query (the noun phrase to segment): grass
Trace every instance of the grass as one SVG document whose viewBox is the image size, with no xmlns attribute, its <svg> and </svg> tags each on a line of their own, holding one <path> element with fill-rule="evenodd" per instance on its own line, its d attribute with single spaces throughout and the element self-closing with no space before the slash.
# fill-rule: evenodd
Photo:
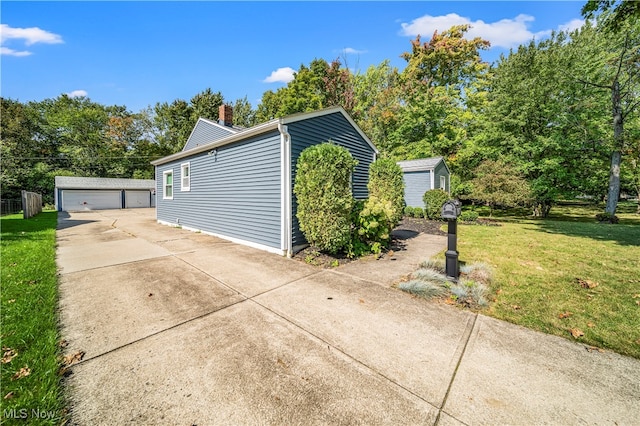
<svg viewBox="0 0 640 426">
<path fill-rule="evenodd" d="M 2 411 L 2 423 L 59 424 L 64 420 L 64 403 L 59 370 L 59 340 L 57 316 L 57 274 L 55 258 L 55 233 L 57 218 L 57 212 L 45 212 L 25 221 L 20 214 L 1 217 L 1 251 L 0 266 L 2 293 L 0 298 L 1 316 L 1 330 L 0 334 L 3 356 L 1 367 L 2 391 L 1 399 Z"/>
<path fill-rule="evenodd" d="M 461 261 L 474 262 L 481 261 L 490 265 L 494 271 L 492 291 L 496 300 L 483 312 L 494 317 L 547 333 L 557 335 L 640 359 L 640 215 L 635 214 L 636 204 L 622 203 L 617 213 L 621 222 L 616 225 L 596 223 L 594 216 L 602 207 L 573 203 L 553 208 L 548 219 L 534 219 L 504 214 L 502 226 L 475 226 L 460 224 L 458 228 L 458 247 Z"/>
</svg>

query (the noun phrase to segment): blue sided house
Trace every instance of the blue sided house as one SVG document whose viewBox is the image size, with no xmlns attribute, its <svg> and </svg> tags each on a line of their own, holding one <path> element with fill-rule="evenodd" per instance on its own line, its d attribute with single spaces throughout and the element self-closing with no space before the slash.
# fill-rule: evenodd
<svg viewBox="0 0 640 426">
<path fill-rule="evenodd" d="M 232 109 L 224 104 L 220 109 L 220 122 L 199 119 L 182 151 L 155 161 L 157 186 L 156 213 L 158 222 L 201 232 L 289 257 L 307 245 L 296 218 L 296 202 L 293 190 L 297 160 L 302 150 L 313 145 L 329 141 L 347 149 L 359 161 L 353 175 L 353 194 L 356 199 L 368 198 L 367 182 L 369 166 L 375 159 L 378 151 L 342 107 L 336 107 L 279 118 L 245 129 L 232 126 Z"/>
<path fill-rule="evenodd" d="M 423 194 L 427 191 L 433 189 L 442 189 L 447 192 L 450 192 L 450 172 L 442 156 L 422 159 L 403 161 L 397 163 L 402 169 L 404 174 L 405 192 L 405 202 L 407 206 L 424 208 Z"/>
</svg>

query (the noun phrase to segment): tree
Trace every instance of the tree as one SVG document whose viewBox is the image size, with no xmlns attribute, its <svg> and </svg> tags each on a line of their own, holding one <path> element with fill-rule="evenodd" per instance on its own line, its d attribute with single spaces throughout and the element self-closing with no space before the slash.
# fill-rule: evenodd
<svg viewBox="0 0 640 426">
<path fill-rule="evenodd" d="M 191 130 L 199 118 L 203 118 L 215 121 L 219 120 L 219 108 L 224 102 L 224 98 L 221 92 L 214 92 L 209 88 L 208 88 L 191 98 L 189 106 L 190 106 L 191 121 L 193 124 Z"/>
<path fill-rule="evenodd" d="M 496 161 L 492 160 L 485 160 L 476 170 L 476 176 L 472 181 L 473 189 L 470 196 L 472 199 L 486 203 L 490 208 L 490 217 L 496 206 L 512 207 L 523 206 L 530 202 L 531 198 L 531 192 L 528 184 L 524 177 L 519 173 L 510 165 L 501 160 Z"/>
<path fill-rule="evenodd" d="M 354 96 L 355 100 L 352 112 L 354 119 L 384 156 L 390 156 L 394 148 L 390 137 L 397 125 L 397 119 L 401 106 L 399 79 L 399 74 L 397 69 L 391 66 L 388 59 L 375 66 L 371 65 L 364 74 L 359 73 L 354 76 Z"/>
<path fill-rule="evenodd" d="M 254 111 L 251 104 L 246 97 L 238 99 L 233 103 L 233 124 L 237 126 L 245 127 L 246 128 L 251 127 L 257 124 L 256 119 L 256 111 Z"/>
<path fill-rule="evenodd" d="M 611 143 L 608 144 L 610 152 L 609 180 L 607 194 L 606 212 L 611 215 L 615 215 L 621 187 L 620 174 L 623 153 L 626 149 L 625 136 L 625 123 L 628 117 L 635 112 L 640 104 L 640 27 L 633 23 L 619 23 L 616 32 L 602 31 L 602 26 L 606 24 L 608 15 L 605 14 L 597 28 L 587 24 L 581 31 L 574 33 L 574 42 L 582 53 L 580 66 L 575 79 L 585 85 L 585 91 L 589 87 L 608 93 L 611 114 L 612 132 Z"/>
<path fill-rule="evenodd" d="M 604 25 L 614 31 L 619 30 L 621 25 L 626 21 L 630 19 L 636 19 L 640 17 L 640 2 L 636 0 L 588 0 L 581 10 L 583 16 L 588 19 L 594 19 L 598 13 L 606 14 L 606 18 Z"/>
<path fill-rule="evenodd" d="M 468 24 L 453 27 L 441 33 L 435 32 L 429 41 L 421 42 L 420 36 L 411 42 L 412 50 L 401 55 L 407 62 L 407 66 L 400 75 L 401 91 L 401 107 L 396 117 L 396 127 L 390 138 L 394 157 L 400 159 L 407 159 L 438 155 L 448 158 L 456 155 L 471 136 L 468 131 L 472 128 L 469 124 L 473 117 L 469 112 L 469 107 L 474 104 L 477 90 L 482 87 L 475 83 L 488 72 L 489 66 L 481 60 L 479 51 L 489 47 L 489 42 L 478 38 L 467 40 L 464 36 L 469 29 Z"/>
</svg>

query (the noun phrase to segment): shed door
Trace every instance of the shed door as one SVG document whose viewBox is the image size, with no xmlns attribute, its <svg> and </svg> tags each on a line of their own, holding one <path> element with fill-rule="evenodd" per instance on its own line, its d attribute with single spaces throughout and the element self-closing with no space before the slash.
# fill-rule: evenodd
<svg viewBox="0 0 640 426">
<path fill-rule="evenodd" d="M 145 191 L 125 190 L 125 208 L 147 208 L 151 207 L 150 191 Z"/>
<path fill-rule="evenodd" d="M 431 189 L 430 171 L 419 171 L 417 172 L 404 172 L 405 194 L 405 201 L 407 206 L 424 208 L 423 196 L 426 191 Z"/>
<path fill-rule="evenodd" d="M 97 210 L 104 209 L 120 209 L 122 206 L 121 195 L 121 191 L 105 190 L 61 190 L 61 199 L 62 210 L 67 211 Z"/>
</svg>

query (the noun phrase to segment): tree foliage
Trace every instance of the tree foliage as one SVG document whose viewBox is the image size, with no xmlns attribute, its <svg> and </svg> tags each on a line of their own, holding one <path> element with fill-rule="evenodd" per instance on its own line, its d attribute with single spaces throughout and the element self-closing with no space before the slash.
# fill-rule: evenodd
<svg viewBox="0 0 640 426">
<path fill-rule="evenodd" d="M 472 181 L 473 190 L 470 197 L 475 200 L 480 201 L 486 204 L 490 207 L 490 216 L 496 206 L 511 207 L 526 206 L 531 200 L 531 191 L 525 178 L 507 163 L 501 160 L 485 160 L 476 170 L 476 176 Z"/>
</svg>

